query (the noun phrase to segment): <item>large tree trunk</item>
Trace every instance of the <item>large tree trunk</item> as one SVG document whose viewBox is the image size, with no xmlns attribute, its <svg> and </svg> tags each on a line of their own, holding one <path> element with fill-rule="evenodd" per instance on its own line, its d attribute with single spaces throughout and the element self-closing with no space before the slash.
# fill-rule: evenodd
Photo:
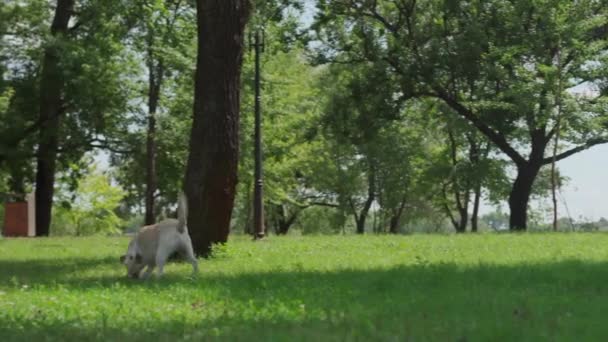
<svg viewBox="0 0 608 342">
<path fill-rule="evenodd" d="M 193 121 L 190 142 L 190 151 L 186 173 L 185 188 L 189 201 L 189 209 L 188 223 L 195 253 L 202 256 L 208 256 L 214 243 L 222 243 L 227 241 L 236 188 L 239 144 L 240 76 L 242 60 L 244 28 L 249 15 L 249 2 L 245 0 L 197 0 L 198 50 L 194 100 Z"/>
<path fill-rule="evenodd" d="M 64 82 L 60 65 L 60 52 L 53 43 L 45 49 L 40 82 L 40 92 L 39 119 L 42 123 L 39 135 L 39 141 L 37 155 L 37 164 L 35 197 L 36 211 L 36 236 L 49 236 L 52 211 L 56 163 L 59 141 L 60 117 L 63 110 L 62 92 L 64 88 Z M 51 35 L 58 37 L 66 34 L 69 21 L 73 12 L 74 0 L 58 0 L 51 28 Z"/>
<path fill-rule="evenodd" d="M 510 215 L 510 231 L 525 231 L 527 228 L 527 215 L 528 205 L 534 182 L 544 162 L 544 153 L 548 140 L 544 133 L 544 129 L 539 129 L 531 132 L 531 151 L 528 161 L 517 163 L 517 175 L 515 180 L 509 197 Z"/>
<path fill-rule="evenodd" d="M 518 172 L 509 197 L 510 217 L 510 230 L 515 231 L 523 231 L 527 229 L 527 212 L 529 200 L 532 191 L 532 187 L 542 165 L 529 162 L 518 167 Z"/>
</svg>

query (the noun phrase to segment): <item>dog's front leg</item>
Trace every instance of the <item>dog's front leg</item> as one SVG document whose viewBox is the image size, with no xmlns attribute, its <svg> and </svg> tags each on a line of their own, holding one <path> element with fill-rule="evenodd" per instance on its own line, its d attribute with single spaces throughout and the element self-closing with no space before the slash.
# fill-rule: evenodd
<svg viewBox="0 0 608 342">
<path fill-rule="evenodd" d="M 154 269 L 154 265 L 148 265 L 146 269 L 146 270 L 142 276 L 142 280 L 144 280 L 148 279 L 151 274 L 152 273 Z"/>
</svg>

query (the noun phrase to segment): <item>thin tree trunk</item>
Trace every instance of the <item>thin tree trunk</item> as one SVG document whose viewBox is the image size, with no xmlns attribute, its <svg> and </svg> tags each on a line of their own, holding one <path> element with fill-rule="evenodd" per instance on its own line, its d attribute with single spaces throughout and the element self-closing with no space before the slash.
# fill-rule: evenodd
<svg viewBox="0 0 608 342">
<path fill-rule="evenodd" d="M 469 160 L 471 164 L 474 168 L 478 168 L 481 158 L 487 158 L 487 154 L 489 153 L 489 148 L 487 148 L 482 151 L 480 151 L 482 143 L 478 143 L 476 138 L 477 134 L 473 133 L 467 134 L 467 139 L 469 143 Z M 481 195 L 482 181 L 479 177 L 475 177 L 473 184 L 474 189 L 473 190 L 474 199 L 473 202 L 473 210 L 471 216 L 471 232 L 476 233 L 478 230 L 478 217 Z"/>
<path fill-rule="evenodd" d="M 558 91 L 556 97 L 557 108 L 554 144 L 551 165 L 551 179 L 552 191 L 553 213 L 553 231 L 558 231 L 558 219 L 557 196 L 557 185 L 556 158 L 558 150 L 561 126 L 561 113 L 562 109 L 561 98 L 562 87 L 561 42 L 561 40 L 559 45 L 558 43 L 557 59 L 558 73 L 559 77 L 558 84 Z"/>
<path fill-rule="evenodd" d="M 454 216 L 452 210 L 449 205 L 448 195 L 447 190 L 448 184 L 443 184 L 442 189 L 443 203 L 443 207 L 445 212 L 450 220 L 451 224 L 452 224 L 456 231 L 458 231 L 459 227 L 458 221 Z"/>
<path fill-rule="evenodd" d="M 156 141 L 155 137 L 156 133 L 156 121 L 154 113 L 149 113 L 148 118 L 147 146 L 146 167 L 147 172 L 146 179 L 145 206 L 145 224 L 148 225 L 152 224 L 156 221 L 155 204 L 155 192 L 158 186 L 156 164 Z"/>
<path fill-rule="evenodd" d="M 283 206 L 284 205 L 277 204 L 279 205 L 275 204 L 267 208 L 270 210 L 266 213 L 266 217 L 271 216 L 272 218 L 272 224 L 276 235 L 280 235 L 281 233 L 281 223 L 286 220 L 285 215 L 285 210 Z"/>
<path fill-rule="evenodd" d="M 242 60 L 244 27 L 249 16 L 249 0 L 197 0 L 198 48 L 192 128 L 190 142 L 190 151 L 186 174 L 185 186 L 189 201 L 189 209 L 188 224 L 195 253 L 202 256 L 209 256 L 213 244 L 226 242 L 228 238 L 236 188 L 239 144 L 240 78 Z"/>
<path fill-rule="evenodd" d="M 355 218 L 356 220 L 356 230 L 357 234 L 365 234 L 365 225 L 368 214 L 372 204 L 375 199 L 375 172 L 373 168 L 374 167 L 370 167 L 368 178 L 368 193 L 367 198 L 361 211 Z M 354 207 L 353 210 L 357 210 Z"/>
<path fill-rule="evenodd" d="M 456 201 L 460 219 L 458 223 L 457 233 L 465 233 L 468 221 L 468 208 L 470 200 L 470 191 L 468 190 L 469 184 L 466 185 L 467 189 L 464 193 L 464 198 L 461 200 L 459 191 L 456 188 L 454 194 Z"/>
<path fill-rule="evenodd" d="M 467 179 L 465 183 L 463 198 L 461 198 L 461 190 L 458 177 L 455 175 L 453 185 L 453 194 L 456 206 L 459 216 L 459 221 L 452 217 L 451 218 L 452 224 L 453 224 L 457 233 L 465 233 L 468 220 L 468 207 L 470 199 L 470 183 Z M 458 164 L 457 152 L 458 147 L 452 131 L 448 126 L 448 136 L 450 144 L 450 152 L 453 168 L 457 168 Z M 445 194 L 446 200 L 446 207 L 449 211 L 449 207 L 447 204 L 447 197 Z"/>
<path fill-rule="evenodd" d="M 555 157 L 557 154 L 559 139 L 559 133 L 560 119 L 558 116 L 556 126 L 557 133 L 556 131 L 555 137 L 551 167 L 551 187 L 553 210 L 553 219 L 552 221 L 553 231 L 558 231 L 558 224 L 557 191 L 557 177 L 556 162 Z"/>
<path fill-rule="evenodd" d="M 404 196 L 397 211 L 393 213 L 390 220 L 389 233 L 393 234 L 397 234 L 399 231 L 401 219 L 406 204 L 406 200 L 405 196 Z"/>
<path fill-rule="evenodd" d="M 156 120 L 156 115 L 160 96 L 160 92 L 163 79 L 164 69 L 162 61 L 158 61 L 157 65 L 155 65 L 151 50 L 153 48 L 149 45 L 149 68 L 148 115 L 147 149 L 146 162 L 146 168 L 147 172 L 146 179 L 145 210 L 145 225 L 153 224 L 156 220 L 155 207 L 155 193 L 158 187 L 157 164 Z"/>
<path fill-rule="evenodd" d="M 252 196 L 252 186 L 251 188 L 249 181 L 246 187 L 244 187 L 246 190 L 246 200 L 245 204 L 246 216 L 244 231 L 244 233 L 249 235 L 253 235 L 254 231 L 253 226 L 253 208 L 252 203 L 253 205 Z"/>
<path fill-rule="evenodd" d="M 474 193 L 474 197 L 473 210 L 471 216 L 471 232 L 475 233 L 478 232 L 478 223 L 479 211 L 481 195 L 481 183 L 478 183 L 475 188 Z"/>
<path fill-rule="evenodd" d="M 60 65 L 60 54 L 56 45 L 52 44 L 45 49 L 40 84 L 40 96 L 39 119 L 42 123 L 38 143 L 35 198 L 36 210 L 36 236 L 48 236 L 50 232 L 57 156 L 59 144 L 59 132 L 63 107 L 62 93 L 64 89 L 64 81 Z M 74 0 L 58 0 L 51 28 L 51 36 L 60 37 L 65 35 L 68 29 L 68 24 L 73 12 Z"/>
</svg>

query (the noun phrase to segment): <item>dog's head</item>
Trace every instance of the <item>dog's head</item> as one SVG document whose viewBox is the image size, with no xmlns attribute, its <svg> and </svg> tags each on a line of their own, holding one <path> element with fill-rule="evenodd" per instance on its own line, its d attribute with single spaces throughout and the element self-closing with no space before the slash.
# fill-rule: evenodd
<svg viewBox="0 0 608 342">
<path fill-rule="evenodd" d="M 127 276 L 133 278 L 138 279 L 141 271 L 145 266 L 143 263 L 143 259 L 141 254 L 137 253 L 137 250 L 132 242 L 131 242 L 128 249 L 126 254 L 121 256 L 120 259 L 121 263 L 126 266 L 127 272 Z"/>
</svg>

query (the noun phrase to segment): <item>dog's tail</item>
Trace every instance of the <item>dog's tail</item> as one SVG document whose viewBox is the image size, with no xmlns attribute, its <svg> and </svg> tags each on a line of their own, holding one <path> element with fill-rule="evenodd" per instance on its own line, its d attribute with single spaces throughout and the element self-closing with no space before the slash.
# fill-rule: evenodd
<svg viewBox="0 0 608 342">
<path fill-rule="evenodd" d="M 187 198 L 184 192 L 180 190 L 178 201 L 178 207 L 177 211 L 178 215 L 178 222 L 177 229 L 179 233 L 183 233 L 187 228 L 187 221 L 188 207 Z"/>
</svg>

